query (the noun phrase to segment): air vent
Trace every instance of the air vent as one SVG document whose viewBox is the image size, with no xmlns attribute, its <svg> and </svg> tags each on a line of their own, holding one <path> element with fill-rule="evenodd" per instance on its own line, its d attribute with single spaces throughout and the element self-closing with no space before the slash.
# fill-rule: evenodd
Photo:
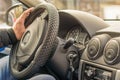
<svg viewBox="0 0 120 80">
<path fill-rule="evenodd" d="M 92 38 L 88 44 L 87 50 L 87 54 L 89 59 L 93 59 L 94 60 L 100 57 L 103 53 L 104 47 L 108 41 L 108 39 L 109 41 L 111 37 L 107 34 L 101 34 L 103 35 L 98 35 Z"/>
<path fill-rule="evenodd" d="M 109 41 L 106 45 L 104 51 L 104 59 L 107 64 L 115 64 L 119 62 L 120 60 L 120 49 L 119 51 L 120 45 L 120 37 L 116 37 L 118 38 L 114 38 Z"/>
</svg>

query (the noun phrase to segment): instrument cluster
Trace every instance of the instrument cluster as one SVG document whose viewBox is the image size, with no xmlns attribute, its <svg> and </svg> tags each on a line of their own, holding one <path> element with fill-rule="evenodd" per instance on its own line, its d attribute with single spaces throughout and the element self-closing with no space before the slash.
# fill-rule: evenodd
<svg viewBox="0 0 120 80">
<path fill-rule="evenodd" d="M 79 26 L 75 26 L 70 29 L 68 31 L 66 35 L 65 40 L 68 40 L 70 38 L 74 39 L 74 42 L 77 47 L 81 46 L 79 45 L 84 45 L 85 46 L 88 42 L 90 39 L 90 38 L 87 32 Z"/>
</svg>

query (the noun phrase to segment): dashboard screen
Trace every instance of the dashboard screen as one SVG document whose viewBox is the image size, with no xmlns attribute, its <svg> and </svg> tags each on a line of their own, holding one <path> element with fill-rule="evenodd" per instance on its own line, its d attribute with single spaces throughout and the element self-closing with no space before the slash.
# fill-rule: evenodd
<svg viewBox="0 0 120 80">
<path fill-rule="evenodd" d="M 110 71 L 99 68 L 98 68 L 94 66 L 88 65 L 89 64 L 85 65 L 84 69 L 82 70 L 84 71 L 83 74 L 82 80 L 112 80 L 112 72 Z"/>
</svg>

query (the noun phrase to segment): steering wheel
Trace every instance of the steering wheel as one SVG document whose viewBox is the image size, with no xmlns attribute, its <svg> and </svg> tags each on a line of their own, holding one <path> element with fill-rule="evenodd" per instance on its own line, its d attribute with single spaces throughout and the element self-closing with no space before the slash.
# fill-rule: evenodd
<svg viewBox="0 0 120 80">
<path fill-rule="evenodd" d="M 48 59 L 50 58 L 52 49 L 53 48 L 53 44 L 55 41 L 57 35 L 59 23 L 59 17 L 57 9 L 51 4 L 49 3 L 42 3 L 35 7 L 35 8 L 31 14 L 28 17 L 25 22 L 25 26 L 29 26 L 26 30 L 26 31 L 22 37 L 20 41 L 19 41 L 14 45 L 13 46 L 11 50 L 9 65 L 10 63 L 10 70 L 13 76 L 18 79 L 23 79 L 28 78 L 34 74 L 38 71 L 39 71 L 39 68 L 44 66 Z"/>
</svg>

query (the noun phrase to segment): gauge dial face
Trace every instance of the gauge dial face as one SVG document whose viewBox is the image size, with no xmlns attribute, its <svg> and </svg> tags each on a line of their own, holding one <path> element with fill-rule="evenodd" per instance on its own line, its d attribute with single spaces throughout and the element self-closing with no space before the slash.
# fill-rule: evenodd
<svg viewBox="0 0 120 80">
<path fill-rule="evenodd" d="M 87 41 L 89 41 L 89 37 L 87 33 L 87 32 L 84 31 L 78 26 L 71 28 L 68 32 L 66 36 L 66 40 L 70 39 L 68 38 L 73 38 L 76 43 L 78 44 L 82 44 L 82 45 L 86 44 Z"/>
<path fill-rule="evenodd" d="M 73 28 L 69 30 L 67 34 L 66 39 L 67 41 L 69 38 L 73 38 L 76 42 L 79 42 L 78 38 L 80 34 L 81 30 L 80 28 Z"/>
</svg>

